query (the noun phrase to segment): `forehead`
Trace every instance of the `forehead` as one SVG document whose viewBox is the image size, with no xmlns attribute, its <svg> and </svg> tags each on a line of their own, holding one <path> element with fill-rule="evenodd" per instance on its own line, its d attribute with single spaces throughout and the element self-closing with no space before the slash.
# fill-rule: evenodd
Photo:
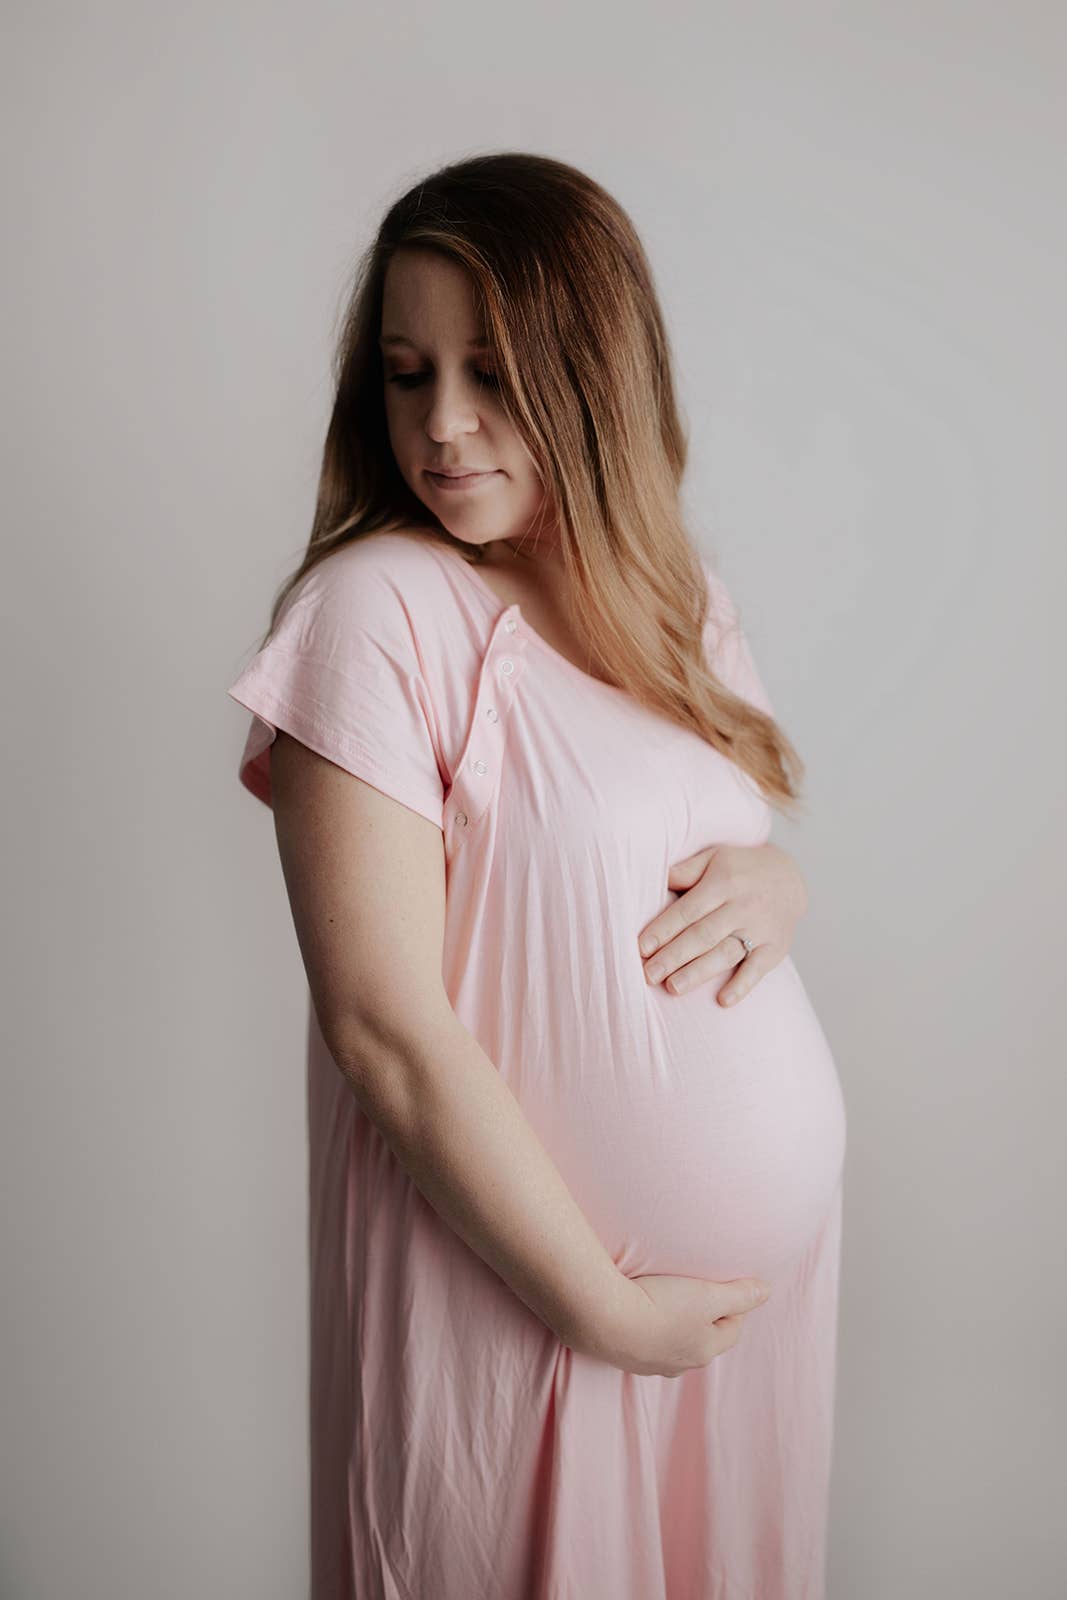
<svg viewBox="0 0 1067 1600">
<path fill-rule="evenodd" d="M 380 339 L 383 348 L 403 349 L 421 345 L 459 346 L 474 349 L 486 345 L 486 330 L 477 305 L 476 285 L 464 267 L 437 252 L 407 248 L 397 251 L 389 263 L 384 277 Z"/>
</svg>

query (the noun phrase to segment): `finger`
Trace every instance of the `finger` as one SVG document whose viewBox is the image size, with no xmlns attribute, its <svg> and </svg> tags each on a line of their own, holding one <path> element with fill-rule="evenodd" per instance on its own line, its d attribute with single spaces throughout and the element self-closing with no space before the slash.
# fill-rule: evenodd
<svg viewBox="0 0 1067 1600">
<path fill-rule="evenodd" d="M 744 1319 L 742 1314 L 719 1318 L 713 1324 L 716 1334 L 722 1342 L 721 1349 L 731 1349 L 740 1339 Z"/>
<path fill-rule="evenodd" d="M 671 864 L 668 871 L 667 887 L 672 890 L 686 890 L 692 887 L 707 870 L 713 857 L 726 848 L 722 846 L 705 847 L 686 858 Z"/>
<path fill-rule="evenodd" d="M 639 948 L 642 958 L 657 953 L 698 920 L 718 909 L 717 903 L 712 903 L 700 884 L 693 889 L 681 895 L 646 926 L 639 936 Z"/>
<path fill-rule="evenodd" d="M 778 962 L 778 957 L 771 945 L 762 945 L 755 948 L 742 962 L 739 969 L 717 994 L 716 998 L 721 1005 L 733 1005 L 750 993 L 759 982 Z"/>
<path fill-rule="evenodd" d="M 735 965 L 744 958 L 744 947 L 739 939 L 732 938 L 728 914 L 723 908 L 705 914 L 686 926 L 678 935 L 661 946 L 645 965 L 646 978 L 651 982 L 658 982 L 692 962 L 707 955 L 715 955 L 715 961 L 702 969 L 701 980 Z"/>
<path fill-rule="evenodd" d="M 712 950 L 705 950 L 704 955 L 697 955 L 695 962 L 685 962 L 662 980 L 662 985 L 668 994 L 677 995 L 686 994 L 689 989 L 693 989 L 726 970 L 726 964 L 720 949 L 716 947 Z"/>
</svg>

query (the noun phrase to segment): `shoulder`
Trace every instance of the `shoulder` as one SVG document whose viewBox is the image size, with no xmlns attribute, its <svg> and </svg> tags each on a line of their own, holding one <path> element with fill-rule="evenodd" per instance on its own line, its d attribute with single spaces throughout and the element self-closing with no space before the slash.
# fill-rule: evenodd
<svg viewBox="0 0 1067 1600">
<path fill-rule="evenodd" d="M 284 731 L 315 752 L 441 825 L 442 775 L 447 769 L 447 694 L 439 696 L 425 671 L 418 631 L 432 611 L 427 554 L 403 539 L 386 539 L 375 534 L 338 547 L 314 563 L 287 594 L 270 637 L 227 690 L 253 717 L 238 770 L 242 782 L 252 793 L 270 805 L 270 751 L 278 731 Z"/>
<path fill-rule="evenodd" d="M 282 637 L 315 654 L 343 657 L 345 650 L 358 636 L 369 636 L 383 643 L 428 648 L 435 637 L 448 634 L 454 610 L 447 604 L 450 576 L 444 560 L 433 547 L 432 535 L 393 529 L 360 535 L 316 561 L 287 595 L 275 627 Z"/>
<path fill-rule="evenodd" d="M 403 528 L 363 533 L 319 559 L 290 591 L 276 621 L 272 644 L 284 656 L 297 655 L 314 664 L 320 676 L 337 675 L 372 687 L 398 675 L 412 683 L 418 681 L 445 737 L 466 718 L 493 623 L 481 594 L 469 584 L 459 559 L 431 533 Z"/>
<path fill-rule="evenodd" d="M 348 603 L 358 607 L 364 597 L 372 603 L 390 595 L 397 600 L 417 604 L 423 599 L 434 600 L 440 591 L 442 576 L 441 560 L 432 547 L 432 536 L 407 531 L 389 530 L 360 535 L 340 545 L 313 565 L 294 588 L 290 597 L 292 605 Z"/>
</svg>

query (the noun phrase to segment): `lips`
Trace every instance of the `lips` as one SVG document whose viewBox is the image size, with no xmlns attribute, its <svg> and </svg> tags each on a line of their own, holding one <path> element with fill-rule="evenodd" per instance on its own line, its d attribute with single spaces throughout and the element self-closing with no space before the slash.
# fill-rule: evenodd
<svg viewBox="0 0 1067 1600">
<path fill-rule="evenodd" d="M 484 475 L 496 469 L 485 469 L 466 468 L 462 469 L 427 469 L 433 477 L 457 478 Z"/>
<path fill-rule="evenodd" d="M 432 485 L 439 494 L 472 494 L 492 483 L 500 474 L 499 469 L 471 470 L 460 473 L 453 472 L 440 473 L 430 469 L 425 469 Z"/>
</svg>

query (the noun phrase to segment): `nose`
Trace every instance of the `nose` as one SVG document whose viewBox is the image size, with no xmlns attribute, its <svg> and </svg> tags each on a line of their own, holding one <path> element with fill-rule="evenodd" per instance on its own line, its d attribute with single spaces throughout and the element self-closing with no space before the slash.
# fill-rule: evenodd
<svg viewBox="0 0 1067 1600">
<path fill-rule="evenodd" d="M 432 389 L 430 406 L 425 421 L 426 433 L 436 442 L 446 442 L 457 436 L 477 431 L 479 424 L 477 412 L 472 405 L 461 381 L 450 382 L 442 378 Z"/>
</svg>

